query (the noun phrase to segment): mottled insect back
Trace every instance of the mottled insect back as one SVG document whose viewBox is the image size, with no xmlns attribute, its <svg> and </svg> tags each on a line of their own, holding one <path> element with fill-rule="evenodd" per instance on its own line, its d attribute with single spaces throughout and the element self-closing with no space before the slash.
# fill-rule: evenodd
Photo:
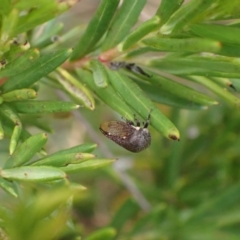
<svg viewBox="0 0 240 240">
<path fill-rule="evenodd" d="M 135 119 L 136 125 L 132 121 L 126 120 L 126 122 L 120 121 L 114 121 L 104 122 L 100 125 L 100 129 L 103 134 L 116 143 L 126 149 L 132 152 L 139 152 L 145 149 L 150 146 L 151 142 L 151 136 L 149 131 L 147 127 L 148 127 L 150 120 L 150 113 L 145 123 L 143 123 L 143 127 L 140 126 L 140 124 L 139 120 Z"/>
</svg>

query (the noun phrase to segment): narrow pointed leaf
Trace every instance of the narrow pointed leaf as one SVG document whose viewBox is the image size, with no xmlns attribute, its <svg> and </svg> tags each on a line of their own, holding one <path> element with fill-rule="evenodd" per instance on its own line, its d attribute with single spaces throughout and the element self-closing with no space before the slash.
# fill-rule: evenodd
<svg viewBox="0 0 240 240">
<path fill-rule="evenodd" d="M 95 85 L 94 80 L 92 74 L 88 71 L 80 69 L 77 69 L 77 73 L 79 77 L 81 82 L 85 83 L 98 97 L 110 107 L 114 110 L 118 112 L 120 114 L 125 118 L 131 120 L 133 120 L 133 112 L 131 108 L 124 102 L 110 84 L 105 88 L 99 88 Z"/>
<path fill-rule="evenodd" d="M 151 32 L 155 30 L 159 27 L 161 19 L 157 16 L 155 16 L 148 20 L 149 21 L 144 22 L 139 26 L 132 32 L 128 35 L 126 39 L 118 46 L 118 48 L 120 51 L 124 51 L 126 50 L 136 43 L 141 39 Z"/>
<path fill-rule="evenodd" d="M 29 49 L 29 50 L 22 54 L 17 58 L 9 62 L 4 69 L 1 69 L 0 73 L 0 77 L 10 77 L 20 73 L 27 69 L 38 59 L 40 54 L 38 49 Z"/>
<path fill-rule="evenodd" d="M 62 179 L 66 177 L 66 174 L 61 170 L 57 168 L 50 167 L 44 166 L 23 166 L 25 167 L 20 167 L 16 168 L 8 169 L 1 170 L 0 173 L 1 177 L 11 180 L 29 181 L 38 182 L 50 181 Z"/>
<path fill-rule="evenodd" d="M 160 37 L 156 36 L 158 37 L 154 37 L 148 38 L 143 40 L 142 43 L 147 46 L 157 50 L 175 52 L 211 52 L 216 53 L 217 51 L 218 53 L 221 48 L 221 43 L 217 41 L 213 40 L 197 38 L 178 39 L 174 38 L 175 39 Z"/>
<path fill-rule="evenodd" d="M 217 0 L 207 0 L 209 1 L 201 0 L 193 0 L 195 1 L 190 1 L 183 5 L 176 11 L 175 11 L 166 23 L 162 26 L 160 30 L 162 34 L 170 34 L 177 31 L 182 30 L 183 26 L 184 27 L 196 17 L 200 14 L 201 14 L 213 4 Z"/>
<path fill-rule="evenodd" d="M 97 144 L 91 143 L 83 143 L 85 144 L 75 146 L 71 148 L 62 150 L 55 153 L 51 154 L 51 156 L 61 156 L 62 154 L 66 154 L 82 152 L 89 153 L 93 151 L 97 146 Z"/>
<path fill-rule="evenodd" d="M 177 74 L 186 74 L 209 76 L 229 77 L 234 76 L 240 76 L 240 63 L 236 59 L 232 58 L 205 57 L 186 57 L 182 58 L 167 58 L 148 61 L 149 66 L 157 68 L 160 70 L 166 71 L 170 73 Z"/>
<path fill-rule="evenodd" d="M 70 164 L 64 167 L 61 167 L 62 170 L 67 173 L 80 172 L 80 171 L 93 170 L 98 168 L 107 166 L 111 164 L 116 160 L 114 159 L 92 159 L 94 160 L 89 160 L 82 163 L 72 164 Z"/>
<path fill-rule="evenodd" d="M 61 68 L 60 68 L 57 70 L 59 74 L 56 75 L 56 78 L 58 82 L 62 85 L 66 92 L 68 92 L 71 97 L 74 98 L 75 102 L 79 104 L 82 104 L 87 108 L 91 110 L 94 110 L 95 106 L 94 98 L 87 88 L 73 76 L 63 69 Z"/>
<path fill-rule="evenodd" d="M 80 106 L 71 102 L 55 101 L 46 101 L 42 100 L 44 101 L 21 101 L 13 102 L 12 101 L 11 106 L 15 108 L 17 112 L 22 113 L 34 114 L 41 113 L 51 113 L 62 112 L 66 112 L 77 109 Z"/>
<path fill-rule="evenodd" d="M 93 75 L 94 81 L 97 87 L 103 88 L 107 87 L 108 83 L 108 77 L 107 73 L 105 69 L 105 66 L 99 61 L 95 59 L 94 59 L 90 61 L 90 64 Z"/>
<path fill-rule="evenodd" d="M 2 189 L 10 194 L 15 197 L 18 197 L 18 195 L 17 191 L 12 182 L 10 182 L 2 178 L 0 178 L 0 186 Z"/>
<path fill-rule="evenodd" d="M 184 98 L 182 98 L 173 93 L 169 92 L 166 91 L 161 88 L 157 88 L 156 86 L 146 83 L 138 81 L 137 83 L 140 87 L 147 95 L 153 102 L 159 103 L 167 105 L 174 107 L 186 109 L 196 110 L 207 109 L 208 107 L 208 105 L 204 104 L 199 104 L 192 100 L 187 100 Z"/>
<path fill-rule="evenodd" d="M 119 0 L 102 0 L 97 10 L 97 11 L 91 20 L 85 32 L 72 53 L 71 60 L 75 60 L 82 57 L 91 51 L 96 44 L 106 32 L 119 3 Z"/>
<path fill-rule="evenodd" d="M 205 86 L 213 92 L 224 99 L 230 104 L 238 109 L 240 109 L 240 99 L 236 97 L 229 92 L 225 89 L 217 85 L 216 83 L 209 79 L 205 77 L 199 76 L 189 76 L 188 78 L 201 84 Z"/>
<path fill-rule="evenodd" d="M 64 24 L 60 22 L 57 22 L 53 20 L 44 24 L 45 27 L 44 28 L 42 32 L 41 30 L 41 34 L 38 34 L 38 31 L 37 33 L 33 35 L 34 39 L 32 39 L 32 46 L 35 47 L 42 48 L 46 47 L 54 42 L 53 38 L 56 36 L 58 36 L 63 29 L 64 28 Z"/>
<path fill-rule="evenodd" d="M 199 36 L 200 36 L 204 38 L 214 39 L 218 41 L 226 42 L 227 43 L 240 45 L 240 29 L 235 27 L 220 25 L 214 24 L 216 25 L 206 24 L 195 24 L 190 27 L 191 31 L 192 31 Z"/>
<path fill-rule="evenodd" d="M 9 151 L 10 155 L 12 155 L 16 148 L 17 147 L 20 136 L 21 135 L 22 127 L 21 125 L 15 125 L 10 141 L 9 147 Z"/>
<path fill-rule="evenodd" d="M 10 168 L 20 166 L 27 162 L 39 151 L 40 151 L 47 141 L 47 135 L 43 133 L 41 133 L 30 137 L 26 140 L 15 150 L 13 154 L 7 161 L 4 166 L 4 168 Z"/>
<path fill-rule="evenodd" d="M 216 100 L 213 99 L 201 93 L 196 91 L 191 88 L 184 85 L 162 76 L 155 74 L 157 73 L 150 72 L 151 76 L 151 78 L 144 77 L 140 77 L 151 84 L 157 88 L 176 96 L 187 100 L 190 102 L 199 104 L 207 106 L 215 105 L 217 104 Z"/>
<path fill-rule="evenodd" d="M 37 26 L 48 21 L 49 20 L 66 11 L 73 5 L 78 1 L 67 1 L 69 2 L 63 1 L 42 1 L 35 7 L 30 7 L 31 11 L 29 11 L 19 19 L 19 23 L 18 24 L 14 30 L 14 34 L 17 35 L 35 28 Z"/>
<path fill-rule="evenodd" d="M 39 166 L 43 165 L 48 166 L 62 167 L 69 164 L 74 163 L 78 163 L 86 161 L 95 157 L 95 155 L 88 153 L 66 153 L 68 154 L 56 155 L 50 155 L 38 160 L 32 164 L 31 165 L 35 166 Z"/>
<path fill-rule="evenodd" d="M 15 36 L 14 29 L 18 26 L 19 22 L 19 11 L 16 9 L 12 9 L 10 13 L 9 14 L 4 16 L 1 23 L 1 39 L 2 43 L 6 42 L 6 41 L 11 39 Z"/>
<path fill-rule="evenodd" d="M 225 87 L 229 87 L 235 90 L 236 90 L 232 82 L 233 81 L 229 81 L 231 80 L 227 78 L 211 78 L 211 80 L 217 83 L 221 86 Z"/>
<path fill-rule="evenodd" d="M 37 97 L 37 93 L 32 89 L 21 89 L 17 90 L 14 90 L 10 92 L 6 93 L 2 95 L 1 96 L 5 102 L 9 102 L 21 100 L 26 100 L 33 99 Z"/>
<path fill-rule="evenodd" d="M 1 87 L 2 92 L 7 92 L 18 89 L 30 87 L 32 85 L 41 78 L 45 76 L 54 70 L 65 61 L 66 61 L 70 54 L 72 50 L 66 49 L 62 50 L 61 50 L 41 56 L 40 58 L 35 61 L 34 62 L 29 68 L 17 75 L 10 77 L 9 78 Z"/>
<path fill-rule="evenodd" d="M 114 18 L 113 22 L 110 27 L 111 30 L 108 33 L 102 47 L 102 50 L 105 51 L 115 46 L 119 43 L 127 36 L 131 29 L 136 23 L 141 12 L 143 8 L 146 3 L 146 0 L 124 0 L 118 12 Z"/>
<path fill-rule="evenodd" d="M 184 1 L 185 0 L 170 0 L 172 1 L 166 0 L 162 0 L 158 9 L 156 13 L 156 15 L 160 17 L 161 21 L 161 25 L 165 23 L 176 10 L 179 9 Z"/>
<path fill-rule="evenodd" d="M 1 115 L 3 115 L 7 118 L 12 122 L 14 123 L 13 131 L 11 137 L 9 147 L 10 156 L 14 152 L 20 138 L 21 133 L 22 129 L 22 124 L 20 119 L 18 115 L 15 111 L 15 110 L 11 108 L 12 107 L 6 104 L 1 104 L 0 107 L 0 111 Z"/>
</svg>

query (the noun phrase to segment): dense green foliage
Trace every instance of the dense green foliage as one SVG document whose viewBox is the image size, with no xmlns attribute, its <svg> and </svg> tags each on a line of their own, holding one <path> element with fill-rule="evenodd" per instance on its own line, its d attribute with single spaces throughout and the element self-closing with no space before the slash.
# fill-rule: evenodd
<svg viewBox="0 0 240 240">
<path fill-rule="evenodd" d="M 144 0 L 124 0 L 120 6 L 120 0 L 101 0 L 97 9 L 87 24 L 63 28 L 75 17 L 70 13 L 73 5 L 80 8 L 81 4 L 74 0 L 59 1 L 40 0 L 36 1 L 22 0 L 0 0 L 0 137 L 1 141 L 0 152 L 1 159 L 0 180 L 1 193 L 0 222 L 0 239 L 18 240 L 63 239 L 109 240 L 114 239 L 153 240 L 158 239 L 185 240 L 240 239 L 240 214 L 239 210 L 240 190 L 239 138 L 240 106 L 239 94 L 240 88 L 240 0 L 189 0 L 162 0 L 160 4 Z M 134 120 L 134 114 L 145 120 L 151 110 L 150 130 L 152 134 L 152 143 L 149 148 L 138 154 L 129 153 L 102 136 L 98 129 L 100 122 L 109 119 L 110 111 L 107 106 L 126 119 Z M 147 20 L 138 21 L 147 4 L 155 4 L 156 10 Z M 60 22 L 62 12 L 66 14 L 67 21 Z M 63 128 L 59 122 L 59 118 L 68 123 Z M 79 145 L 79 134 L 83 143 Z M 52 129 L 56 131 L 52 136 Z"/>
</svg>

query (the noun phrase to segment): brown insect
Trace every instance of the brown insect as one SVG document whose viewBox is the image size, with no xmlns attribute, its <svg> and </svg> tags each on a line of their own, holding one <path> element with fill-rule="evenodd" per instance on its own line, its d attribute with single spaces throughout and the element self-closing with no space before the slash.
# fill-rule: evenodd
<svg viewBox="0 0 240 240">
<path fill-rule="evenodd" d="M 128 150 L 132 152 L 139 152 L 145 149 L 150 146 L 151 142 L 151 137 L 150 133 L 148 129 L 148 126 L 150 122 L 150 113 L 145 123 L 143 123 L 143 127 L 142 128 L 139 120 L 135 118 L 136 125 L 135 123 L 129 120 L 124 121 L 126 122 L 120 121 L 112 121 L 104 122 L 100 125 L 100 129 L 103 134 L 110 139 L 119 145 Z"/>
</svg>

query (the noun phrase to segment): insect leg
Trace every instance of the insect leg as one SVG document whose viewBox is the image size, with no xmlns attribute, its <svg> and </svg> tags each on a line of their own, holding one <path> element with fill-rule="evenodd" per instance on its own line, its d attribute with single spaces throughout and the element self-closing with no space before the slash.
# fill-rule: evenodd
<svg viewBox="0 0 240 240">
<path fill-rule="evenodd" d="M 141 125 L 139 120 L 137 119 L 135 113 L 134 115 L 134 119 L 136 123 L 136 126 L 139 127 L 141 126 L 139 125 Z"/>
<path fill-rule="evenodd" d="M 154 110 L 151 109 L 147 119 L 145 123 L 144 124 L 144 128 L 147 128 L 150 122 L 150 118 L 151 112 Z"/>
</svg>

